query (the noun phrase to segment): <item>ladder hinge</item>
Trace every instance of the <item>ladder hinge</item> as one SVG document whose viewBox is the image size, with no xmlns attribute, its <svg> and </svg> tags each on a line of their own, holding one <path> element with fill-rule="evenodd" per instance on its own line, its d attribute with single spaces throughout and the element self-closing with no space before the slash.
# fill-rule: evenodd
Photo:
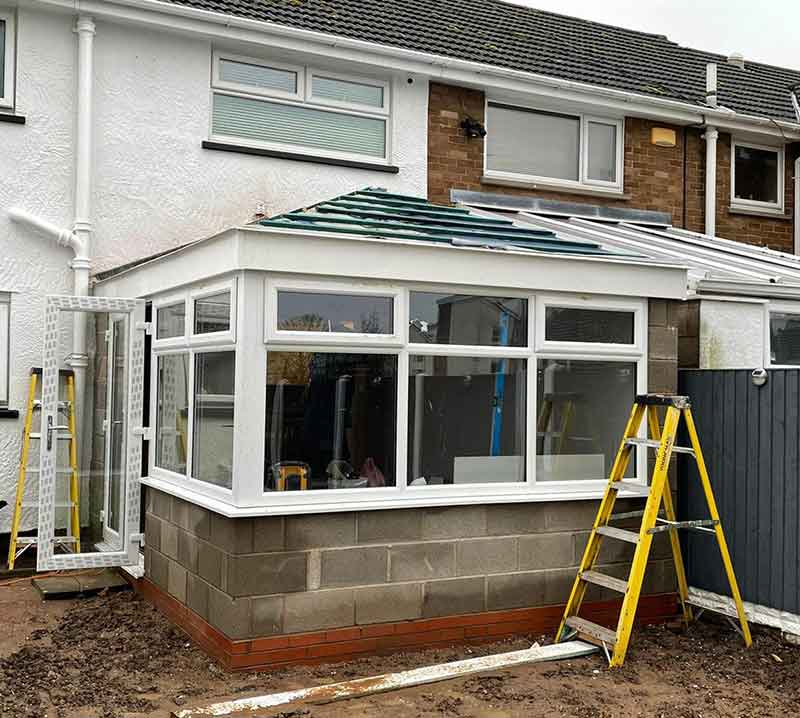
<svg viewBox="0 0 800 718">
<path fill-rule="evenodd" d="M 137 427 L 132 430 L 134 435 L 143 437 L 143 439 L 147 441 L 151 441 L 154 439 L 154 435 L 152 427 Z"/>
<path fill-rule="evenodd" d="M 144 321 L 145 322 L 136 322 L 135 329 L 143 331 L 148 335 L 153 335 L 153 323 Z"/>
</svg>

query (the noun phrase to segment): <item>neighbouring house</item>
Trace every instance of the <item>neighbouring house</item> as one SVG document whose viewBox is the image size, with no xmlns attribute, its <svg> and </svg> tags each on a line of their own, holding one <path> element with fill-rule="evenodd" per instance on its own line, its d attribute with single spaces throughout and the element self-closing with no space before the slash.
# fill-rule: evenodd
<svg viewBox="0 0 800 718">
<path fill-rule="evenodd" d="M 134 565 L 144 591 L 211 652 L 236 668 L 548 627 L 559 615 L 634 393 L 677 389 L 677 367 L 798 365 L 797 332 L 797 155 L 796 72 L 679 47 L 664 38 L 497 2 L 296 2 L 181 0 L 0 0 L 0 177 L 0 244 L 0 497 L 14 495 L 30 367 L 43 366 L 43 413 L 57 425 L 56 369 L 70 368 L 76 379 L 84 541 L 80 555 L 39 547 L 39 566 Z M 42 449 L 40 502 L 23 513 L 23 527 L 50 538 L 63 522 L 56 484 L 58 452 Z M 668 548 L 657 547 L 642 616 L 661 618 L 674 609 Z M 603 565 L 622 572 L 626 552 L 611 546 Z M 646 457 L 640 453 L 631 478 L 645 482 Z M 608 591 L 596 592 L 594 611 L 608 611 Z M 9 509 L 0 512 L 0 530 L 9 530 Z M 744 311 L 759 324 L 742 332 Z"/>
</svg>

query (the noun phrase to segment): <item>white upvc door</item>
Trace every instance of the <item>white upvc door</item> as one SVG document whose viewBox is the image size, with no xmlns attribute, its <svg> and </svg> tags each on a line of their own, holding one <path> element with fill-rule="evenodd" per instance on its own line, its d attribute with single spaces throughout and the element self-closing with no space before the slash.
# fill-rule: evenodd
<svg viewBox="0 0 800 718">
<path fill-rule="evenodd" d="M 47 296 L 46 301 L 43 361 L 37 569 L 44 570 L 130 565 L 137 563 L 140 543 L 140 481 L 144 430 L 142 426 L 144 349 L 144 300 L 99 297 Z M 85 382 L 76 398 L 77 416 L 82 419 L 76 432 L 79 458 L 81 525 L 80 550 L 63 553 L 57 550 L 64 521 L 59 497 L 65 495 L 64 450 L 63 411 L 59 412 L 60 392 L 59 372 L 64 357 L 63 338 L 76 322 L 86 322 L 90 355 Z"/>
</svg>

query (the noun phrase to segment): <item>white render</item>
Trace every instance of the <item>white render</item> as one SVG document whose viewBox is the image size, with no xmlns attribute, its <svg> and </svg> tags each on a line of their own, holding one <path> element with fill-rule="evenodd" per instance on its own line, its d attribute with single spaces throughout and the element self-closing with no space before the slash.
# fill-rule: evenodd
<svg viewBox="0 0 800 718">
<path fill-rule="evenodd" d="M 749 300 L 738 301 L 731 299 L 716 300 L 703 298 L 700 306 L 699 369 L 755 369 L 765 366 L 765 338 L 766 302 Z"/>
<path fill-rule="evenodd" d="M 216 41 L 210 36 L 183 34 L 95 17 L 92 194 L 92 272 L 107 269 L 248 222 L 258 210 L 273 215 L 371 185 L 420 197 L 426 195 L 427 78 L 389 72 L 384 66 L 362 65 L 359 72 L 391 79 L 392 111 L 389 133 L 390 163 L 401 168 L 398 174 L 202 149 L 201 142 L 210 136 L 210 73 L 213 47 L 223 47 L 262 57 L 263 47 Z M 22 4 L 17 13 L 16 114 L 26 117 L 26 125 L 0 123 L 0 284 L 0 291 L 11 293 L 11 346 L 9 408 L 21 411 L 20 419 L 0 419 L 0 499 L 12 499 L 16 484 L 29 369 L 42 363 L 43 312 L 46 294 L 73 294 L 72 251 L 34 234 L 27 226 L 10 221 L 6 211 L 15 207 L 69 230 L 74 225 L 77 59 L 75 13 Z M 0 512 L 0 533 L 9 530 L 11 508 Z M 303 61 L 325 66 L 324 57 L 305 54 Z M 34 511 L 24 516 L 23 528 L 35 527 Z"/>
</svg>

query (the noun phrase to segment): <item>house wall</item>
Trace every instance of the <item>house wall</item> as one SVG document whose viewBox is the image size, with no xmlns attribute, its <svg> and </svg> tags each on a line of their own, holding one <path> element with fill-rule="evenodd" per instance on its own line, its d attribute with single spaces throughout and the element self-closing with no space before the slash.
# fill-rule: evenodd
<svg viewBox="0 0 800 718">
<path fill-rule="evenodd" d="M 698 369 L 754 369 L 764 366 L 765 358 L 765 325 L 766 314 L 764 303 L 759 301 L 713 300 L 705 299 L 700 301 L 699 320 L 699 358 Z"/>
<path fill-rule="evenodd" d="M 270 214 L 282 212 L 368 186 L 378 186 L 421 197 L 426 191 L 426 124 L 427 82 L 420 77 L 409 85 L 406 76 L 397 77 L 391 134 L 392 162 L 401 170 L 396 174 L 207 150 L 200 143 L 209 136 L 211 40 L 98 21 L 95 42 L 95 91 L 93 181 L 93 251 L 95 272 L 219 232 L 224 228 L 251 220 L 260 202 Z M 17 206 L 67 229 L 73 225 L 73 206 L 76 64 L 76 39 L 73 15 L 18 9 L 16 114 L 26 116 L 26 125 L 0 123 L 0 270 L 0 291 L 12 291 L 11 318 L 10 408 L 24 413 L 29 367 L 41 365 L 43 298 L 47 293 L 72 293 L 71 252 L 9 221 L 4 209 Z M 13 496 L 17 476 L 23 417 L 0 419 L 0 498 Z M 0 512 L 0 532 L 8 531 L 11 511 Z M 24 529 L 35 525 L 35 510 L 24 517 Z"/>
<path fill-rule="evenodd" d="M 568 192 L 524 189 L 483 178 L 484 142 L 481 138 L 466 138 L 459 124 L 467 115 L 481 122 L 485 120 L 485 95 L 481 90 L 431 83 L 428 111 L 428 142 L 429 146 L 428 197 L 435 202 L 449 202 L 451 188 L 541 197 L 567 201 L 663 212 L 671 215 L 673 225 L 700 232 L 704 231 L 705 143 L 698 128 L 684 128 L 663 122 L 631 117 L 625 118 L 624 157 L 624 196 L 618 197 L 583 191 Z M 723 237 L 793 253 L 793 184 L 792 169 L 797 148 L 791 145 L 787 148 L 785 166 L 785 212 L 784 216 L 746 214 L 730 208 L 730 134 L 720 132 L 718 143 L 717 188 L 717 234 Z M 674 148 L 656 146 L 651 143 L 650 132 L 654 126 L 675 129 L 677 142 Z"/>
</svg>

